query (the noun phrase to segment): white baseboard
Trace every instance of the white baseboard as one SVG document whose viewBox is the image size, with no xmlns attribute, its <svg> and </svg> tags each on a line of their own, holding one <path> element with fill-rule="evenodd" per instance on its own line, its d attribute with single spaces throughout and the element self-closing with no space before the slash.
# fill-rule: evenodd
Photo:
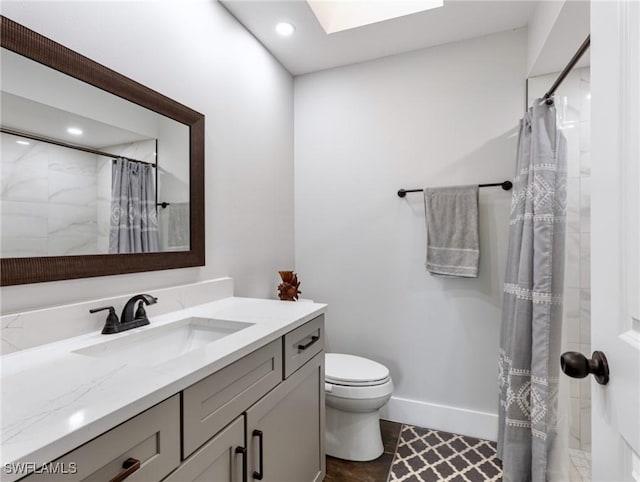
<svg viewBox="0 0 640 482">
<path fill-rule="evenodd" d="M 427 402 L 396 397 L 392 397 L 388 403 L 381 409 L 381 418 L 387 420 L 459 434 L 495 441 L 497 440 L 498 418 L 496 414 L 437 404 Z"/>
</svg>

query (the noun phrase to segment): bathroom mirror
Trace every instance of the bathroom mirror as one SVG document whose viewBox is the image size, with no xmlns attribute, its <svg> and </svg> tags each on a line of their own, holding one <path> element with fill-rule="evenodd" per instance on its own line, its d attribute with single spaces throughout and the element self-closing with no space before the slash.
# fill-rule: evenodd
<svg viewBox="0 0 640 482">
<path fill-rule="evenodd" d="M 30 30 L 1 16 L 2 106 L 1 126 L 2 172 L 0 249 L 2 286 L 204 265 L 204 116 L 199 113 Z"/>
</svg>

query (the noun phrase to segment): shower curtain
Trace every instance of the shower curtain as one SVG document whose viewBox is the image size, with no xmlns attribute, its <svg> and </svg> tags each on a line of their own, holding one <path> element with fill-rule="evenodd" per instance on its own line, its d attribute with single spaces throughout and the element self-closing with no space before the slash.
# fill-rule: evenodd
<svg viewBox="0 0 640 482">
<path fill-rule="evenodd" d="M 114 160 L 112 168 L 111 215 L 109 243 L 109 253 L 141 253 L 159 251 L 159 245 L 157 215 L 153 181 L 153 168 L 150 164 L 118 158 Z"/>
<path fill-rule="evenodd" d="M 503 463 L 503 481 L 508 482 L 530 481 L 542 482 L 556 479 L 553 475 L 562 448 L 558 434 L 558 384 L 561 335 L 566 197 L 566 140 L 557 127 L 555 106 L 537 98 L 520 123 L 516 169 L 510 219 L 510 233 L 504 291 L 499 359 L 499 418 L 498 455 Z"/>
</svg>

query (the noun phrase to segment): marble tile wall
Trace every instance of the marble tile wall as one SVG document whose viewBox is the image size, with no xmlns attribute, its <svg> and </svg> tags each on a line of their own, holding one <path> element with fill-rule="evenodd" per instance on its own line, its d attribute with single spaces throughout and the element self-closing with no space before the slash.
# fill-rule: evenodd
<svg viewBox="0 0 640 482">
<path fill-rule="evenodd" d="M 0 245 L 0 257 L 56 256 L 107 253 L 110 216 L 111 159 L 84 152 L 18 137 L 3 133 L 0 142 L 1 155 L 0 170 L 0 223 L 2 234 Z M 109 147 L 106 151 L 133 158 L 155 162 L 155 140 L 136 142 Z"/>
<path fill-rule="evenodd" d="M 1 140 L 0 224 L 2 228 L 1 257 L 46 256 L 97 253 L 96 225 L 96 155 L 18 137 L 3 133 Z"/>
<path fill-rule="evenodd" d="M 567 138 L 568 154 L 567 211 L 567 231 L 565 261 L 565 284 L 563 337 L 565 350 L 578 351 L 586 355 L 591 355 L 590 286 L 590 85 L 590 72 L 588 68 L 574 70 L 565 80 L 556 94 L 556 104 L 561 128 Z M 591 408 L 590 389 L 591 377 L 583 379 L 570 379 L 570 448 L 591 451 Z M 557 73 L 528 79 L 529 105 L 535 97 L 540 97 L 556 78 Z"/>
</svg>

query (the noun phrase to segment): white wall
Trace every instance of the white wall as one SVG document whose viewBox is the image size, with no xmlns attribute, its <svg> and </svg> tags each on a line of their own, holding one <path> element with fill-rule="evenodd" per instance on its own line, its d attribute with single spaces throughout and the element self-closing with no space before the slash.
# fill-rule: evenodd
<svg viewBox="0 0 640 482">
<path fill-rule="evenodd" d="M 534 76 L 561 71 L 572 57 L 590 32 L 590 0 L 554 0 L 536 2 L 533 14 L 528 24 L 527 76 Z M 588 53 L 577 66 L 581 67 L 588 65 Z"/>
<path fill-rule="evenodd" d="M 545 1 L 536 3 L 533 14 L 528 26 L 527 33 L 528 38 L 527 45 L 527 72 L 531 76 L 535 65 L 538 60 L 563 8 L 566 4 L 568 0 L 559 0 L 557 1 Z"/>
<path fill-rule="evenodd" d="M 293 267 L 293 132 L 292 79 L 288 72 L 217 2 L 208 0 L 189 0 L 178 2 L 149 1 L 141 2 L 2 2 L 2 14 L 186 105 L 205 115 L 206 197 L 206 267 L 8 287 L 2 288 L 2 312 L 7 313 L 124 293 L 144 291 L 223 276 L 233 276 L 237 295 L 274 298 L 278 279 L 277 270 Z"/>
<path fill-rule="evenodd" d="M 396 195 L 397 189 L 503 181 L 513 177 L 518 122 L 525 104 L 526 31 L 518 30 L 417 51 L 295 78 L 295 225 L 296 263 L 304 297 L 328 303 L 327 332 L 329 350 L 364 355 L 388 365 L 395 383 L 394 396 L 385 415 L 393 419 L 473 435 L 495 437 L 497 405 L 497 357 L 503 277 L 507 247 L 510 195 L 499 188 L 480 189 L 481 266 L 479 279 L 450 279 L 433 277 L 425 272 L 425 231 L 422 195 L 409 193 L 403 200 Z"/>
</svg>

